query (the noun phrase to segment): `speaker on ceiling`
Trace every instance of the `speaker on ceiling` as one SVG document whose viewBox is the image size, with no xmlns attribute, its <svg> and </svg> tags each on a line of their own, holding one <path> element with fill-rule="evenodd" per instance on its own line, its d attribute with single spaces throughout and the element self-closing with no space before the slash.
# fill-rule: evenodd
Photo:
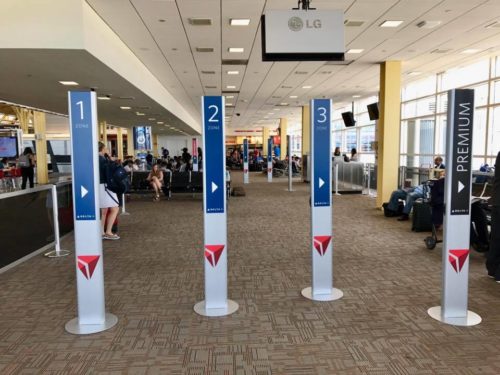
<svg viewBox="0 0 500 375">
<path fill-rule="evenodd" d="M 346 112 L 342 113 L 342 117 L 345 125 L 347 127 L 351 127 L 355 126 L 356 121 L 355 120 L 352 112 L 348 111 L 350 112 Z"/>
<path fill-rule="evenodd" d="M 378 103 L 373 103 L 368 105 L 367 104 L 367 108 L 370 120 L 372 121 L 380 119 L 379 118 L 379 108 Z"/>
</svg>

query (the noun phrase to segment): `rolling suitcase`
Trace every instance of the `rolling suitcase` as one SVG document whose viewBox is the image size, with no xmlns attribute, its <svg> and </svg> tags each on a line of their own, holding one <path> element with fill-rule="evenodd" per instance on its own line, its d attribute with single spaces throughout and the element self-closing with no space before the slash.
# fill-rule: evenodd
<svg viewBox="0 0 500 375">
<path fill-rule="evenodd" d="M 413 204 L 413 213 L 412 230 L 417 232 L 432 231 L 432 220 L 431 207 L 429 203 L 424 201 L 418 200 Z"/>
</svg>

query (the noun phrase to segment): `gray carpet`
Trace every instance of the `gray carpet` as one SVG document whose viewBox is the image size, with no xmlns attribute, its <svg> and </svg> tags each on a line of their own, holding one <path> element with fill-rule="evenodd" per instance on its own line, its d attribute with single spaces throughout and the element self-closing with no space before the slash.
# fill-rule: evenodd
<svg viewBox="0 0 500 375">
<path fill-rule="evenodd" d="M 89 336 L 74 336 L 65 332 L 64 324 L 76 315 L 74 258 L 50 259 L 38 256 L 0 276 L 0 374 L 185 374 L 194 375 L 223 374 L 368 374 L 375 375 L 398 374 L 500 374 L 500 286 L 486 277 L 481 254 L 471 252 L 470 291 L 470 309 L 480 314 L 485 321 L 475 328 L 460 328 L 441 324 L 427 316 L 426 309 L 440 303 L 441 247 L 429 252 L 423 242 L 424 234 L 410 232 L 409 224 L 386 218 L 374 208 L 374 199 L 361 195 L 334 197 L 334 282 L 344 293 L 344 298 L 335 302 L 312 302 L 300 296 L 300 290 L 310 284 L 309 214 L 308 185 L 296 182 L 293 193 L 287 192 L 285 178 L 268 185 L 264 176 L 251 174 L 251 185 L 245 186 L 246 196 L 230 198 L 228 233 L 229 269 L 229 297 L 239 303 L 240 309 L 232 316 L 221 318 L 204 318 L 193 313 L 193 304 L 203 298 L 202 197 L 175 195 L 171 201 L 151 202 L 148 197 L 134 197 L 127 207 L 132 215 L 120 217 L 120 241 L 106 242 L 104 255 L 107 309 L 119 317 L 118 325 L 109 331 Z M 73 249 L 71 236 L 63 241 L 63 247 Z M 241 174 L 233 173 L 234 182 L 241 185 Z"/>
</svg>

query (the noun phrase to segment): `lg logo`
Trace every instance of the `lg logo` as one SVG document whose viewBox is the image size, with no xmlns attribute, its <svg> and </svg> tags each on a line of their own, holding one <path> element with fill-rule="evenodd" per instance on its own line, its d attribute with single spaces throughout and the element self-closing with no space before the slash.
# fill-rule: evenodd
<svg viewBox="0 0 500 375">
<path fill-rule="evenodd" d="M 288 26 L 290 30 L 296 32 L 301 31 L 304 27 L 304 26 L 309 29 L 318 29 L 322 27 L 321 21 L 320 19 L 310 20 L 306 20 L 304 25 L 304 21 L 299 17 L 294 16 L 290 18 L 288 22 Z"/>
</svg>

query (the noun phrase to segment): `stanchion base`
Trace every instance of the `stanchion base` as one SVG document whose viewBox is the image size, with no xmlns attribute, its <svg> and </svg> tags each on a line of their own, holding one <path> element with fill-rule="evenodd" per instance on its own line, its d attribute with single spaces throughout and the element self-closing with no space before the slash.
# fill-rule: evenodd
<svg viewBox="0 0 500 375">
<path fill-rule="evenodd" d="M 129 216 L 130 214 L 131 213 L 125 212 L 121 212 L 121 216 Z"/>
<path fill-rule="evenodd" d="M 79 319 L 75 318 L 66 323 L 65 328 L 67 332 L 72 334 L 79 335 L 84 335 L 96 333 L 104 331 L 109 329 L 116 325 L 119 319 L 114 315 L 110 313 L 105 313 L 105 322 L 102 324 L 87 324 L 79 325 Z"/>
<path fill-rule="evenodd" d="M 66 250 L 60 250 L 58 251 L 54 250 L 44 254 L 44 256 L 51 258 L 55 258 L 68 256 L 70 253 L 70 251 Z"/>
<path fill-rule="evenodd" d="M 313 295 L 312 291 L 312 287 L 307 287 L 302 290 L 301 294 L 306 298 L 316 301 L 332 301 L 337 300 L 343 297 L 343 292 L 340 290 L 336 288 L 332 288 L 332 292 L 329 294 L 319 294 Z"/>
<path fill-rule="evenodd" d="M 482 319 L 478 314 L 471 311 L 467 311 L 467 317 L 447 318 L 443 318 L 441 312 L 441 306 L 434 306 L 436 307 L 429 308 L 427 312 L 432 318 L 446 324 L 457 326 L 472 326 L 477 325 L 481 323 Z"/>
<path fill-rule="evenodd" d="M 227 299 L 227 308 L 211 308 L 207 309 L 205 306 L 205 301 L 198 302 L 194 307 L 194 311 L 198 314 L 204 316 L 211 317 L 215 317 L 224 316 L 232 314 L 238 310 L 239 306 L 237 302 Z"/>
<path fill-rule="evenodd" d="M 342 194 L 338 193 L 334 193 L 333 195 L 340 196 Z"/>
</svg>

